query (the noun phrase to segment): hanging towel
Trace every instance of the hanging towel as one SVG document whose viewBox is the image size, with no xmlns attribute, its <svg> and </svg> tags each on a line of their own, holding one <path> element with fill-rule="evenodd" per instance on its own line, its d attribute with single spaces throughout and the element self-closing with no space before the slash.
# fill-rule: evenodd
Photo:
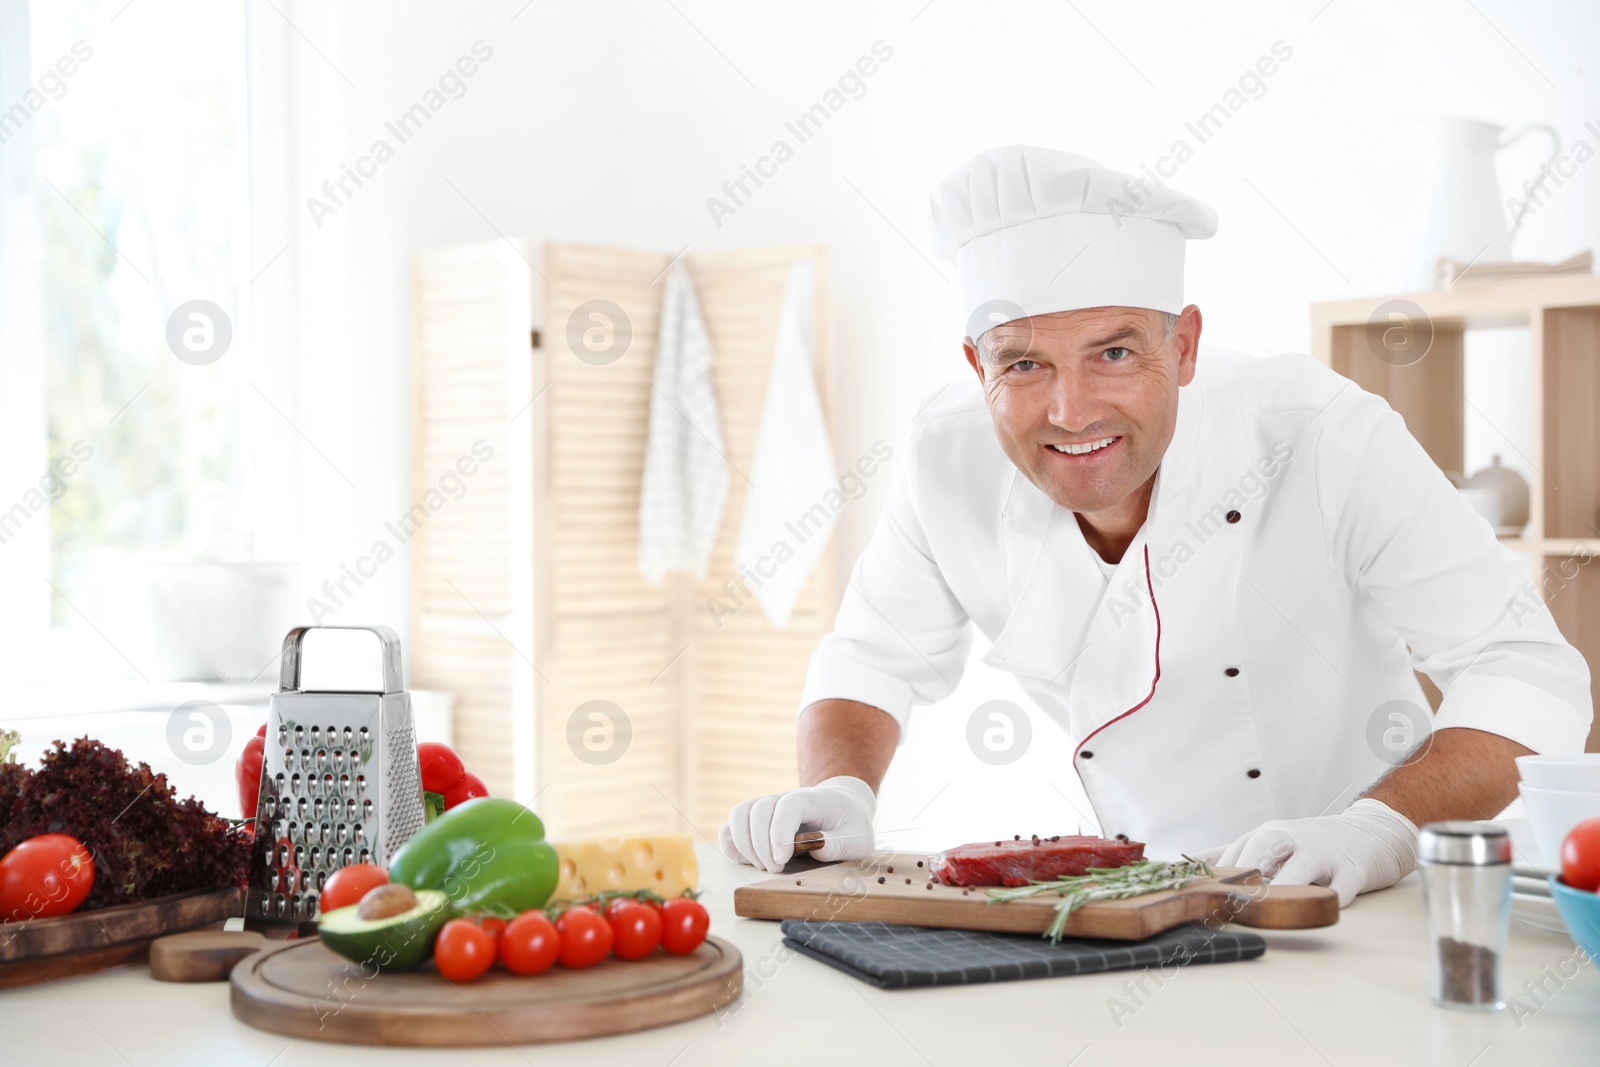
<svg viewBox="0 0 1600 1067">
<path fill-rule="evenodd" d="M 687 571 L 703 578 L 723 511 L 728 483 L 727 464 L 712 378 L 713 351 L 689 274 L 681 262 L 673 265 L 665 279 L 640 504 L 640 571 L 647 580 L 658 583 L 667 570 Z"/>
<path fill-rule="evenodd" d="M 751 585 L 768 619 L 778 628 L 785 627 L 796 600 L 823 551 L 842 503 L 828 432 L 816 386 L 814 367 L 815 336 L 814 272 L 811 260 L 798 260 L 791 266 L 780 316 L 774 354 L 750 476 L 735 559 L 741 576 Z"/>
</svg>

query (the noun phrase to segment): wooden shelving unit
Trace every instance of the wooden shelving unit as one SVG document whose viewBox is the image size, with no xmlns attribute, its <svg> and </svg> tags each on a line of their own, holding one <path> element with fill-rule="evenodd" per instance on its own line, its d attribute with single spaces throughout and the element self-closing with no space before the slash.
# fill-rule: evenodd
<svg viewBox="0 0 1600 1067">
<path fill-rule="evenodd" d="M 1367 390 L 1383 396 L 1404 418 L 1409 429 L 1442 469 L 1462 471 L 1467 403 L 1462 375 L 1465 334 L 1472 329 L 1513 326 L 1529 327 L 1531 351 L 1531 450 L 1523 457 L 1530 467 L 1530 521 L 1521 536 L 1503 538 L 1504 543 L 1528 558 L 1531 572 L 1561 630 L 1590 663 L 1593 689 L 1600 704 L 1600 529 L 1600 276 L 1586 275 L 1468 285 L 1452 290 L 1387 295 L 1311 305 L 1313 355 Z M 1422 358 L 1408 362 L 1383 343 L 1385 330 L 1430 329 L 1433 341 Z M 1587 749 L 1600 752 L 1600 727 L 1592 728 Z"/>
</svg>

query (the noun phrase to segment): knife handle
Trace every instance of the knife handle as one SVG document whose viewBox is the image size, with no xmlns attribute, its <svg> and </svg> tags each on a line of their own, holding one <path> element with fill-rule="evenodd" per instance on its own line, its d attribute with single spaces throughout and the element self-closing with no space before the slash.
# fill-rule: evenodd
<svg viewBox="0 0 1600 1067">
<path fill-rule="evenodd" d="M 796 833 L 794 840 L 794 853 L 798 854 L 814 852 L 824 847 L 825 843 L 823 832 L 819 831 Z"/>
</svg>

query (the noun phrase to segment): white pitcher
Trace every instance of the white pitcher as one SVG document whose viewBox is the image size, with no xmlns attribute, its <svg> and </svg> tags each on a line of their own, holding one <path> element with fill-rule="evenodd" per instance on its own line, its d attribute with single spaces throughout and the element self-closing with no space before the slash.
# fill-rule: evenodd
<svg viewBox="0 0 1600 1067">
<path fill-rule="evenodd" d="M 1495 168 L 1494 155 L 1533 130 L 1548 134 L 1552 146 L 1538 173 L 1542 174 L 1559 153 L 1563 142 L 1554 127 L 1532 123 L 1505 137 L 1501 125 L 1453 116 L 1430 116 L 1407 119 L 1407 125 L 1426 154 L 1424 176 L 1431 167 L 1426 221 L 1408 272 L 1409 284 L 1418 289 L 1434 288 L 1437 261 L 1442 255 L 1464 263 L 1504 262 L 1511 260 L 1511 237 L 1523 221 L 1525 209 L 1519 206 L 1508 219 Z M 1520 206 L 1525 200 L 1519 187 L 1516 201 Z"/>
</svg>

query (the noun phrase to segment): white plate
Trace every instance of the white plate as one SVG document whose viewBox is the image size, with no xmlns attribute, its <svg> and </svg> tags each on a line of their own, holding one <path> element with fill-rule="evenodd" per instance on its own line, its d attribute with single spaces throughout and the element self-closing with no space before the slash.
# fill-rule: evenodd
<svg viewBox="0 0 1600 1067">
<path fill-rule="evenodd" d="M 1535 929 L 1570 936 L 1554 901 L 1548 894 L 1541 897 L 1513 891 L 1511 905 L 1511 915 L 1513 919 Z"/>
<path fill-rule="evenodd" d="M 1548 883 L 1543 875 L 1524 876 L 1514 870 L 1512 880 L 1513 893 L 1525 896 L 1552 899 L 1552 894 Z"/>
</svg>

